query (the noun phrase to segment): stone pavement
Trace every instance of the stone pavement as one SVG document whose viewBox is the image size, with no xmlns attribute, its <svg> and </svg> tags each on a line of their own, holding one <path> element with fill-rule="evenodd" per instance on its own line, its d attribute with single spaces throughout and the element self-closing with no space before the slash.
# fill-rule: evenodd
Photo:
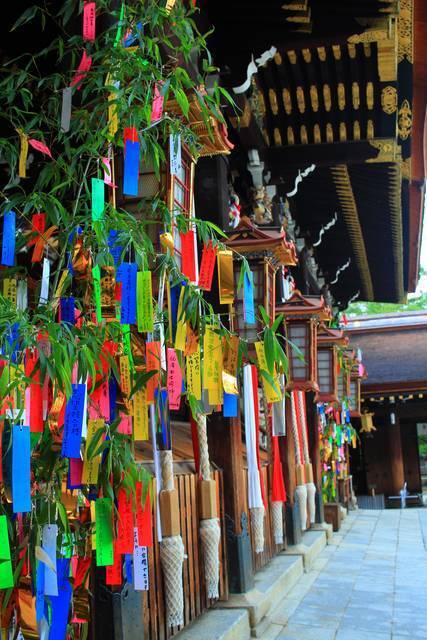
<svg viewBox="0 0 427 640">
<path fill-rule="evenodd" d="M 274 612 L 271 619 L 273 623 L 263 635 L 263 640 L 390 640 L 427 639 L 427 509 L 373 511 L 361 510 L 352 513 L 344 520 L 342 528 L 314 562 L 312 569 L 302 577 Z"/>
</svg>

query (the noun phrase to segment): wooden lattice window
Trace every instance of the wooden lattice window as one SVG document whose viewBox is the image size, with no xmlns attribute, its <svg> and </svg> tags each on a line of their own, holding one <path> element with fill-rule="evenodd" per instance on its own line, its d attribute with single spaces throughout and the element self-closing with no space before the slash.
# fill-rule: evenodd
<svg viewBox="0 0 427 640">
<path fill-rule="evenodd" d="M 331 348 L 319 348 L 317 355 L 317 368 L 318 376 L 319 394 L 332 395 L 334 392 L 333 363 L 333 353 Z"/>
<path fill-rule="evenodd" d="M 310 363 L 311 359 L 310 346 L 310 324 L 306 322 L 301 322 L 291 321 L 288 327 L 288 337 L 291 342 L 290 355 L 290 361 L 291 379 L 294 381 L 302 381 L 310 379 Z M 298 348 L 299 353 L 291 347 L 294 345 Z"/>
</svg>

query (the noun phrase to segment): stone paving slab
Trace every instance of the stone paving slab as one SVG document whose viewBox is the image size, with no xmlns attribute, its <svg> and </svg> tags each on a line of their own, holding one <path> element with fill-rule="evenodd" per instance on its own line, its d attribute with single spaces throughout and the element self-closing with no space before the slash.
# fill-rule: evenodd
<svg viewBox="0 0 427 640">
<path fill-rule="evenodd" d="M 309 572 L 304 575 L 274 612 L 271 619 L 274 624 L 264 633 L 265 640 L 390 640 L 427 639 L 427 509 L 418 508 L 405 510 L 359 511 L 349 513 L 341 530 L 333 538 L 314 562 Z"/>
</svg>

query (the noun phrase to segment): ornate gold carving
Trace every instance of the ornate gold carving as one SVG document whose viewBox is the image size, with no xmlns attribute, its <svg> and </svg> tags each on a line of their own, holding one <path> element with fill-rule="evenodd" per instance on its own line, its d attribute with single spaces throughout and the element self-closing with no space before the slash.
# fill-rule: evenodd
<svg viewBox="0 0 427 640">
<path fill-rule="evenodd" d="M 400 10 L 397 21 L 398 37 L 398 61 L 400 62 L 405 59 L 412 63 L 413 61 L 413 0 L 400 0 Z"/>
<path fill-rule="evenodd" d="M 359 121 L 355 120 L 353 124 L 353 139 L 356 140 L 360 140 L 361 136 L 361 132 L 360 125 Z"/>
<path fill-rule="evenodd" d="M 370 58 L 371 56 L 372 51 L 371 50 L 371 45 L 369 42 L 365 42 L 364 44 L 363 42 L 364 54 L 366 58 Z"/>
<path fill-rule="evenodd" d="M 341 59 L 341 49 L 340 45 L 332 45 L 333 55 L 336 61 Z"/>
<path fill-rule="evenodd" d="M 360 93 L 359 86 L 357 82 L 353 82 L 352 85 L 352 101 L 353 107 L 355 110 L 359 109 L 360 105 Z"/>
<path fill-rule="evenodd" d="M 274 128 L 274 142 L 276 146 L 282 146 L 282 140 L 280 132 L 278 128 Z"/>
<path fill-rule="evenodd" d="M 308 137 L 307 130 L 305 125 L 302 125 L 300 128 L 300 135 L 301 143 L 304 144 L 308 144 Z"/>
<path fill-rule="evenodd" d="M 287 53 L 288 58 L 291 64 L 296 64 L 297 60 L 297 56 L 295 51 L 293 50 L 288 50 Z"/>
<path fill-rule="evenodd" d="M 370 140 L 373 138 L 374 138 L 374 124 L 372 119 L 369 119 L 367 122 L 367 139 Z"/>
<path fill-rule="evenodd" d="M 306 11 L 307 7 L 307 0 L 304 1 L 306 2 L 293 2 L 282 5 L 282 9 L 286 10 L 295 11 Z"/>
<path fill-rule="evenodd" d="M 368 110 L 372 110 L 374 106 L 374 87 L 372 82 L 368 81 L 366 85 L 366 98 L 367 106 Z"/>
<path fill-rule="evenodd" d="M 282 57 L 280 53 L 279 52 L 276 52 L 275 56 L 274 54 L 274 60 L 277 66 L 278 64 L 278 66 L 282 65 Z"/>
<path fill-rule="evenodd" d="M 310 63 L 312 58 L 311 52 L 310 49 L 306 48 L 305 47 L 302 51 L 303 58 L 306 63 Z"/>
<path fill-rule="evenodd" d="M 353 59 L 356 57 L 356 47 L 354 43 L 348 43 L 348 50 L 349 56 L 352 60 Z"/>
<path fill-rule="evenodd" d="M 292 104 L 291 95 L 288 89 L 287 88 L 283 88 L 282 95 L 283 102 L 285 110 L 287 115 L 291 114 L 292 110 Z"/>
<path fill-rule="evenodd" d="M 345 97 L 345 87 L 344 83 L 340 82 L 339 82 L 337 86 L 337 92 L 338 104 L 339 110 L 344 111 L 346 102 Z"/>
<path fill-rule="evenodd" d="M 327 123 L 326 126 L 326 138 L 327 142 L 333 142 L 334 138 L 333 127 L 331 123 Z"/>
<path fill-rule="evenodd" d="M 316 123 L 314 126 L 313 130 L 314 142 L 318 144 L 321 143 L 321 133 L 320 126 Z"/>
<path fill-rule="evenodd" d="M 300 113 L 304 113 L 305 111 L 305 100 L 304 91 L 302 87 L 298 86 L 296 90 L 297 103 Z"/>
<path fill-rule="evenodd" d="M 273 114 L 277 116 L 278 110 L 278 106 L 276 93 L 275 93 L 274 89 L 269 89 L 269 100 L 271 109 Z"/>
<path fill-rule="evenodd" d="M 369 163 L 384 162 L 395 162 L 399 155 L 399 151 L 398 146 L 395 139 L 372 139 L 368 141 L 372 147 L 378 150 L 378 154 L 376 158 L 371 158 L 365 161 Z"/>
<path fill-rule="evenodd" d="M 270 147 L 270 141 L 267 129 L 265 128 L 263 128 L 262 131 L 263 136 L 265 141 L 268 147 L 269 145 Z"/>
<path fill-rule="evenodd" d="M 348 170 L 347 165 L 338 165 L 330 168 L 340 204 L 341 210 L 347 229 L 353 249 L 362 285 L 363 300 L 373 300 L 374 294 L 373 286 L 363 234 L 358 214 L 357 207 Z"/>
<path fill-rule="evenodd" d="M 311 84 L 310 89 L 310 97 L 312 108 L 314 112 L 317 112 L 319 108 L 319 104 L 318 91 L 316 86 Z"/>
<path fill-rule="evenodd" d="M 398 132 L 399 138 L 406 141 L 411 134 L 412 130 L 412 113 L 411 106 L 408 100 L 406 98 L 402 103 L 398 112 Z"/>
<path fill-rule="evenodd" d="M 287 129 L 287 141 L 289 145 L 294 145 L 295 141 L 295 139 L 293 129 L 291 126 L 288 126 Z"/>
<path fill-rule="evenodd" d="M 323 87 L 323 95 L 325 106 L 326 111 L 329 112 L 331 109 L 332 102 L 331 99 L 331 92 L 330 88 L 328 84 L 324 84 Z"/>
<path fill-rule="evenodd" d="M 339 127 L 339 135 L 340 141 L 346 141 L 347 139 L 347 132 L 346 123 L 344 122 L 340 122 Z"/>
<path fill-rule="evenodd" d="M 378 41 L 377 48 L 378 71 L 381 82 L 392 82 L 397 80 L 397 66 L 396 53 L 395 38 Z"/>
<path fill-rule="evenodd" d="M 319 60 L 323 62 L 326 61 L 326 51 L 325 47 L 317 47 L 317 51 L 319 59 Z"/>
<path fill-rule="evenodd" d="M 397 108 L 397 102 L 398 100 L 396 87 L 388 85 L 382 89 L 381 98 L 381 103 L 383 111 L 387 114 L 390 115 L 396 112 Z"/>
<path fill-rule="evenodd" d="M 377 42 L 388 38 L 388 32 L 384 29 L 367 29 L 363 33 L 351 35 L 348 39 L 348 43 L 354 43 L 352 44 L 363 43 Z"/>
</svg>

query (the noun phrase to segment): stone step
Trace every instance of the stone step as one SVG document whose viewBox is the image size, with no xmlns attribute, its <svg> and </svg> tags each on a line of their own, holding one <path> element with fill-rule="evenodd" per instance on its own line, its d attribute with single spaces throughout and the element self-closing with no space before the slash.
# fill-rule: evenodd
<svg viewBox="0 0 427 640">
<path fill-rule="evenodd" d="M 254 577 L 254 588 L 243 594 L 233 594 L 227 602 L 217 604 L 222 610 L 231 608 L 246 609 L 248 613 L 252 637 L 263 637 L 263 631 L 270 625 L 270 614 L 297 582 L 303 573 L 303 563 L 301 557 L 286 555 L 282 553 L 277 556 L 265 567 L 256 573 Z"/>
<path fill-rule="evenodd" d="M 214 608 L 209 610 L 187 627 L 173 637 L 182 640 L 249 640 L 251 636 L 248 613 L 246 609 L 232 609 Z"/>
<path fill-rule="evenodd" d="M 323 530 L 310 530 L 303 532 L 302 541 L 299 545 L 290 545 L 284 554 L 290 556 L 301 556 L 303 561 L 304 570 L 309 571 L 314 561 L 327 544 L 326 532 Z"/>
</svg>

